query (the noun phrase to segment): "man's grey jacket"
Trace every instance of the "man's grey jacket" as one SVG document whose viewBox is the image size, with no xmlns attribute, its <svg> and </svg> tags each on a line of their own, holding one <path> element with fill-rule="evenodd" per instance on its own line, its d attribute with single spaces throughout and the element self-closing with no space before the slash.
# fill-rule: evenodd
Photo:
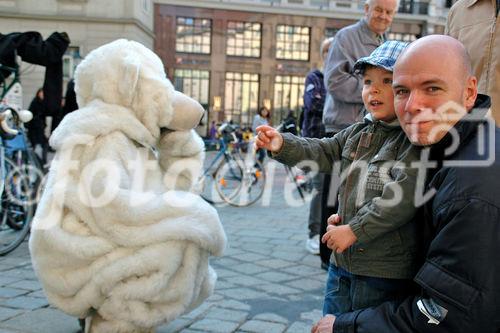
<svg viewBox="0 0 500 333">
<path fill-rule="evenodd" d="M 353 68 L 355 63 L 358 59 L 369 55 L 380 45 L 380 41 L 376 39 L 376 34 L 370 30 L 365 19 L 362 19 L 354 24 L 341 29 L 336 35 L 329 49 L 329 53 L 324 65 L 324 80 L 327 93 L 325 104 L 323 111 L 323 121 L 326 133 L 336 133 L 346 128 L 356 122 L 361 121 L 364 115 L 364 111 L 361 91 L 362 93 L 363 82 L 362 77 L 353 73 Z"/>
</svg>

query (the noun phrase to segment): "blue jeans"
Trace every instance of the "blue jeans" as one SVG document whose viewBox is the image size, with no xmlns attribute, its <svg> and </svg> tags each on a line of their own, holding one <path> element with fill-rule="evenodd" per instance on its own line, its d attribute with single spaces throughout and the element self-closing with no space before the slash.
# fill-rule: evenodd
<svg viewBox="0 0 500 333">
<path fill-rule="evenodd" d="M 323 315 L 329 314 L 333 314 L 337 316 L 343 313 L 365 308 L 377 306 L 386 301 L 395 301 L 404 299 L 414 288 L 412 281 L 408 280 L 392 279 L 362 276 L 352 274 L 330 263 L 328 274 L 323 309 Z"/>
</svg>

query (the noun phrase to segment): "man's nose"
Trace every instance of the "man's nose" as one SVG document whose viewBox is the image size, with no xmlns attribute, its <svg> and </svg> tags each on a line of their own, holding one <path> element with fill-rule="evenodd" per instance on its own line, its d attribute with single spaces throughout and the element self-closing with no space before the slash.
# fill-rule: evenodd
<svg viewBox="0 0 500 333">
<path fill-rule="evenodd" d="M 411 91 L 405 105 L 405 112 L 408 113 L 413 114 L 417 114 L 421 112 L 424 108 L 423 99 L 421 95 L 418 91 Z"/>
</svg>

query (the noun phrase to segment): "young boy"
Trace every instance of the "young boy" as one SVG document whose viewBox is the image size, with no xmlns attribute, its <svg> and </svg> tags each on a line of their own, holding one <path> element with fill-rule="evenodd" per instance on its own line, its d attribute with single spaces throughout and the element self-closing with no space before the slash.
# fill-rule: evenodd
<svg viewBox="0 0 500 333">
<path fill-rule="evenodd" d="M 359 59 L 355 66 L 355 71 L 363 75 L 364 83 L 362 97 L 366 109 L 369 113 L 362 122 L 353 125 L 328 139 L 299 138 L 289 134 L 281 134 L 269 126 L 258 126 L 257 147 L 269 150 L 273 158 L 285 164 L 292 166 L 303 160 L 316 160 L 320 172 L 333 172 L 332 179 L 340 177 L 339 192 L 339 218 L 332 216 L 329 220 L 341 225 L 331 225 L 322 240 L 333 250 L 330 262 L 323 313 L 338 315 L 345 312 L 377 305 L 387 300 L 396 300 L 405 296 L 412 288 L 411 280 L 416 272 L 417 235 L 414 200 L 416 169 L 411 168 L 411 162 L 419 159 L 419 150 L 410 144 L 398 123 L 393 105 L 392 74 L 395 61 L 407 44 L 396 41 L 387 41 L 367 57 Z"/>
</svg>

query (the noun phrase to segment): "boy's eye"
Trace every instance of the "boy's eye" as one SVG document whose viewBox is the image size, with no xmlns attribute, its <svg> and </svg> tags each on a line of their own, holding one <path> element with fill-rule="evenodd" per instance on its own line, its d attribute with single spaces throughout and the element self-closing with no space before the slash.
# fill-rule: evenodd
<svg viewBox="0 0 500 333">
<path fill-rule="evenodd" d="M 372 81 L 369 79 L 365 79 L 364 81 L 364 85 L 368 85 L 371 84 Z"/>
<path fill-rule="evenodd" d="M 392 86 L 393 80 L 391 78 L 384 78 L 383 83 L 386 84 L 391 84 Z"/>
</svg>

